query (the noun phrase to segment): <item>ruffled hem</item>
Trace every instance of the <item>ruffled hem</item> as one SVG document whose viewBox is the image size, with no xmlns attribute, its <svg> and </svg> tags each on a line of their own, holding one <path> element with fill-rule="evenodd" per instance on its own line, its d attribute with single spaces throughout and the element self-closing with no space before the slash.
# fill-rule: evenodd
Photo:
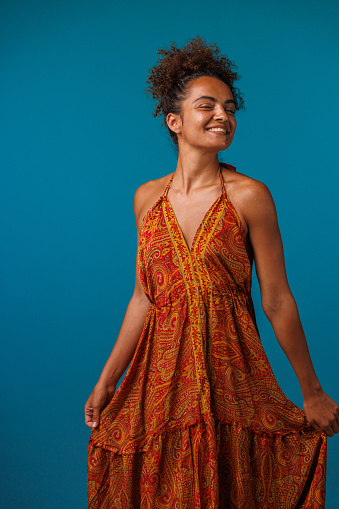
<svg viewBox="0 0 339 509">
<path fill-rule="evenodd" d="M 191 509 L 290 509 L 294 508 L 321 509 L 325 506 L 326 438 L 309 426 L 304 426 L 297 432 L 276 433 L 271 437 L 265 433 L 257 434 L 250 429 L 234 422 L 228 423 L 218 421 L 206 423 L 202 417 L 196 424 L 155 434 L 145 449 L 126 454 L 98 445 L 90 438 L 88 470 L 89 507 L 112 508 L 121 509 L 132 508 Z"/>
<path fill-rule="evenodd" d="M 108 439 L 96 439 L 97 430 L 93 429 L 89 440 L 92 445 L 99 447 L 118 454 L 128 454 L 143 453 L 148 451 L 153 441 L 160 436 L 189 428 L 203 423 L 207 426 L 214 428 L 221 424 L 231 426 L 235 428 L 247 430 L 251 431 L 255 435 L 265 436 L 272 438 L 277 437 L 281 437 L 289 435 L 302 436 L 322 436 L 325 440 L 327 435 L 323 431 L 320 433 L 312 426 L 306 422 L 296 428 L 272 431 L 268 430 L 259 429 L 255 427 L 238 422 L 234 420 L 220 419 L 221 418 L 216 419 L 212 416 L 206 417 L 207 416 L 202 416 L 194 422 L 182 425 L 177 425 L 169 427 L 164 426 L 161 430 L 157 430 L 148 436 L 147 443 L 143 446 L 139 446 L 130 444 L 126 447 L 115 447 L 109 444 Z"/>
</svg>

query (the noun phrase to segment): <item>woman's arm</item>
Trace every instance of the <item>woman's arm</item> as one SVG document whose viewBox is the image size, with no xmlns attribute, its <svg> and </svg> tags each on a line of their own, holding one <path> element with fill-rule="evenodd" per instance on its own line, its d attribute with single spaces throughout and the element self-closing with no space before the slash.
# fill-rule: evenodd
<svg viewBox="0 0 339 509">
<path fill-rule="evenodd" d="M 318 430 L 323 429 L 330 436 L 339 431 L 339 407 L 323 390 L 316 375 L 312 362 L 296 304 L 288 284 L 285 267 L 283 249 L 274 202 L 268 188 L 262 183 L 255 181 L 248 186 L 246 192 L 244 214 L 247 224 L 254 255 L 255 264 L 261 292 L 261 297 L 263 309 L 274 330 L 276 337 L 292 366 L 300 383 L 304 401 L 303 406 L 308 422 Z"/>
<path fill-rule="evenodd" d="M 113 349 L 105 365 L 97 383 L 85 405 L 85 422 L 88 427 L 97 427 L 99 423 L 100 415 L 101 410 L 110 402 L 115 392 L 116 384 L 126 369 L 132 359 L 136 349 L 150 305 L 150 303 L 143 290 L 139 276 L 137 263 L 136 268 L 134 293 L 128 305 L 124 319 L 118 336 Z M 136 193 L 135 206 L 135 211 L 137 223 L 137 230 L 139 231 L 139 207 L 137 195 L 141 193 Z M 139 232 L 138 234 L 138 243 L 139 241 Z"/>
</svg>

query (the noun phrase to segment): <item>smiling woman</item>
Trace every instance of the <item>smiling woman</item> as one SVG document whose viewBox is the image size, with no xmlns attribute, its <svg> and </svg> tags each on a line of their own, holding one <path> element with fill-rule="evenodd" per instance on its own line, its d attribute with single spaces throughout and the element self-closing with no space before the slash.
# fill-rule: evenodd
<svg viewBox="0 0 339 509">
<path fill-rule="evenodd" d="M 199 77 L 187 85 L 188 96 L 182 100 L 181 110 L 180 114 L 168 113 L 167 118 L 167 124 L 170 130 L 176 134 L 179 144 L 179 137 L 182 146 L 185 141 L 190 143 L 190 146 L 210 146 L 219 151 L 227 149 L 232 142 L 236 127 L 235 112 L 235 105 L 232 93 L 227 85 L 218 79 L 213 77 Z M 205 94 L 213 94 L 217 97 L 210 96 Z"/>
<path fill-rule="evenodd" d="M 339 407 L 323 390 L 315 373 L 295 301 L 289 287 L 285 270 L 283 250 L 274 203 L 269 191 L 264 184 L 236 171 L 233 166 L 219 162 L 218 153 L 231 145 L 236 129 L 235 112 L 244 106 L 242 96 L 233 84 L 237 77 L 234 64 L 213 45 L 207 46 L 204 40 L 197 37 L 180 50 L 173 43 L 170 50 L 158 50 L 163 57 L 151 70 L 148 90 L 158 102 L 154 115 L 163 114 L 166 127 L 178 151 L 177 167 L 173 173 L 142 185 L 135 193 L 135 213 L 138 235 L 135 289 L 112 352 L 85 407 L 85 423 L 92 428 L 89 444 L 88 477 L 88 508 L 237 509 L 260 509 L 324 508 L 327 437 L 339 431 Z M 304 398 L 303 410 L 293 404 L 279 387 L 260 341 L 251 294 L 251 279 L 253 260 L 256 267 L 264 310 L 273 327 L 278 341 L 296 373 Z M 115 386 L 130 362 L 129 368 L 117 391 Z"/>
<path fill-rule="evenodd" d="M 239 78 L 235 70 L 236 66 L 226 55 L 219 55 L 220 49 L 214 44 L 207 46 L 201 38 L 196 37 L 183 48 L 178 48 L 172 43 L 170 50 L 164 49 L 158 50 L 158 54 L 163 56 L 151 70 L 147 81 L 149 85 L 147 90 L 158 102 L 153 116 L 163 115 L 165 120 L 169 112 L 177 114 L 181 112 L 181 103 L 188 93 L 188 86 L 197 78 L 210 76 L 216 78 L 226 84 L 230 92 L 229 100 L 233 107 L 227 110 L 231 113 L 244 108 L 243 96 L 234 84 Z M 206 95 L 200 99 L 206 99 L 205 108 L 207 109 L 213 106 L 216 101 L 215 97 Z M 178 146 L 178 140 L 176 134 L 167 126 L 174 145 Z"/>
</svg>

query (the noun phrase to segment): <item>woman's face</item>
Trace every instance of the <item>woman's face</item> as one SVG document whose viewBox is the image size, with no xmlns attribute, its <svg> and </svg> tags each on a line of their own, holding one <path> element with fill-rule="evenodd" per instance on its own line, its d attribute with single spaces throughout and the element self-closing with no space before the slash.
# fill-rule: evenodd
<svg viewBox="0 0 339 509">
<path fill-rule="evenodd" d="M 227 149 L 231 145 L 236 128 L 236 120 L 234 116 L 235 109 L 235 105 L 231 91 L 227 85 L 222 81 L 216 78 L 207 76 L 198 78 L 188 83 L 187 88 L 188 94 L 181 104 L 181 112 L 179 115 L 169 114 L 167 118 L 168 125 L 177 133 L 179 148 L 200 148 L 204 150 L 213 152 Z"/>
</svg>

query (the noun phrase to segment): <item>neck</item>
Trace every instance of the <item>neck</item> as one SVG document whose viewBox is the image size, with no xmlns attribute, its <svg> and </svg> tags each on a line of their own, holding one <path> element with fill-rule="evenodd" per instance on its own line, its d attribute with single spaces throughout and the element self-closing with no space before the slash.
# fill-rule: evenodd
<svg viewBox="0 0 339 509">
<path fill-rule="evenodd" d="M 215 183 L 218 178 L 219 168 L 218 153 L 205 152 L 205 153 L 188 151 L 190 152 L 188 153 L 179 149 L 179 152 L 176 171 L 173 181 L 173 187 L 181 190 L 185 195 L 190 193 L 194 189 L 211 185 Z"/>
</svg>

